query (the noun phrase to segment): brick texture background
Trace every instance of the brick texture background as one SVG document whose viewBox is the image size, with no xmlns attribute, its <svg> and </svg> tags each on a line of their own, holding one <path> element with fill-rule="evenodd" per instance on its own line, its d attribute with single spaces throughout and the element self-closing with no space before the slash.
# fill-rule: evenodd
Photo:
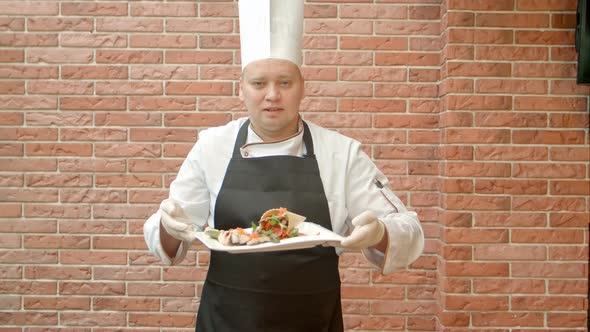
<svg viewBox="0 0 590 332">
<path fill-rule="evenodd" d="M 408 270 L 384 276 L 370 269 L 358 252 L 347 252 L 340 261 L 346 330 L 381 331 L 487 331 L 502 332 L 583 331 L 586 325 L 590 199 L 589 87 L 576 85 L 576 55 L 574 45 L 576 0 L 318 0 L 306 2 L 304 70 L 307 98 L 302 106 L 305 118 L 360 140 L 409 207 L 419 212 L 427 237 L 424 255 Z M 209 253 L 196 243 L 181 266 L 164 268 L 146 250 L 142 234 L 143 222 L 166 196 L 169 185 L 200 130 L 225 123 L 244 114 L 236 93 L 240 70 L 236 1 L 0 1 L 0 332 L 75 331 L 192 331 Z"/>
</svg>

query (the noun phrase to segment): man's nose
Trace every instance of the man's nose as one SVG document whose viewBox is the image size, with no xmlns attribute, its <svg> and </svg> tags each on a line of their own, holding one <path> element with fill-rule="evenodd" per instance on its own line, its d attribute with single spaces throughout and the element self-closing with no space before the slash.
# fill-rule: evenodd
<svg viewBox="0 0 590 332">
<path fill-rule="evenodd" d="M 269 100 L 278 100 L 280 97 L 280 92 L 277 86 L 275 85 L 270 85 L 267 91 L 266 95 L 266 99 Z"/>
</svg>

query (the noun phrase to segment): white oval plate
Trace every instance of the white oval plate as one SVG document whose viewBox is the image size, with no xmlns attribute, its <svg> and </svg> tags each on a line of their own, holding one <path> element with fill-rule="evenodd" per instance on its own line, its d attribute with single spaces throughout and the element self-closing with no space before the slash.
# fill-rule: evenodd
<svg viewBox="0 0 590 332">
<path fill-rule="evenodd" d="M 211 238 L 203 232 L 195 232 L 196 238 L 204 244 L 209 250 L 223 251 L 231 253 L 241 253 L 264 252 L 310 248 L 319 245 L 324 245 L 338 247 L 343 237 L 317 224 L 309 222 L 303 222 L 298 225 L 299 233 L 306 234 L 296 237 L 284 239 L 277 243 L 268 242 L 255 245 L 250 245 L 228 246 L 223 245 L 217 240 Z M 251 233 L 251 228 L 248 228 L 244 230 Z"/>
</svg>

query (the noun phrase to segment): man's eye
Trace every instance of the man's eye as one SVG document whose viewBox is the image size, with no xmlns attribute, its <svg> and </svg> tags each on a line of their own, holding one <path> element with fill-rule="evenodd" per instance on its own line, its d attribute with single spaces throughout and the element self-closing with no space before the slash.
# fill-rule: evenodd
<svg viewBox="0 0 590 332">
<path fill-rule="evenodd" d="M 260 87 L 263 86 L 263 82 L 252 82 L 252 85 L 256 87 Z"/>
<path fill-rule="evenodd" d="M 280 84 L 283 86 L 289 86 L 290 85 L 290 81 L 282 81 Z"/>
</svg>

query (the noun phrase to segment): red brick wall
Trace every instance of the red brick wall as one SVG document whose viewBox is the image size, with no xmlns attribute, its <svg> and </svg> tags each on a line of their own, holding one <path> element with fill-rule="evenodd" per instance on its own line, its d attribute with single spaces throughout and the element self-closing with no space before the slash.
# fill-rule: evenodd
<svg viewBox="0 0 590 332">
<path fill-rule="evenodd" d="M 588 115 L 590 87 L 575 85 L 576 55 L 573 47 L 576 0 L 320 0 L 306 3 L 305 71 L 307 99 L 302 106 L 305 118 L 361 140 L 408 206 L 419 212 L 427 237 L 425 253 L 409 270 L 383 276 L 370 269 L 359 253 L 348 252 L 340 259 L 346 328 L 351 330 L 468 331 L 583 331 L 586 324 L 590 195 Z M 235 92 L 240 69 L 235 1 L 1 1 L 0 17 L 0 331 L 127 331 L 192 330 L 199 292 L 207 270 L 208 252 L 196 244 L 180 267 L 163 267 L 147 252 L 142 235 L 143 221 L 156 209 L 200 129 L 222 124 L 244 114 Z"/>
<path fill-rule="evenodd" d="M 588 87 L 576 86 L 576 55 L 573 47 L 576 1 L 555 0 L 508 0 L 486 1 L 448 0 L 442 4 L 442 38 L 443 42 L 440 93 L 442 107 L 440 118 L 441 142 L 441 249 L 438 270 L 440 311 L 438 327 L 448 331 L 501 328 L 565 331 L 583 330 L 586 325 L 588 262 L 588 219 L 590 186 L 588 162 L 590 152 L 588 144 Z"/>
</svg>

